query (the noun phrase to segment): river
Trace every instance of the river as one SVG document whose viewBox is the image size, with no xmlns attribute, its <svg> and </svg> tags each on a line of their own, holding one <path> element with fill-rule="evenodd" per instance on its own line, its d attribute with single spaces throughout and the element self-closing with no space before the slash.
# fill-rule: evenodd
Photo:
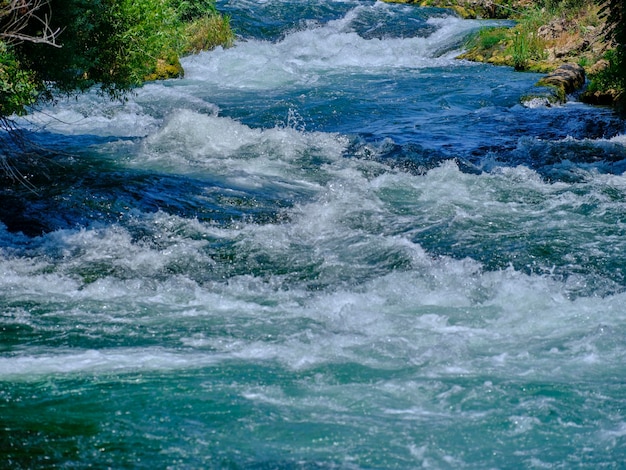
<svg viewBox="0 0 626 470">
<path fill-rule="evenodd" d="M 522 105 L 540 76 L 456 59 L 468 35 L 486 22 L 459 19 L 447 11 L 364 0 L 220 0 L 217 7 L 230 15 L 238 37 L 235 46 L 184 58 L 185 79 L 146 84 L 121 104 L 91 92 L 35 111 L 19 122 L 29 140 L 42 149 L 19 167 L 28 183 L 6 183 L 0 193 L 0 463 L 3 468 L 296 469 L 624 468 L 626 448 L 626 126 L 609 110 L 572 101 L 555 107 Z"/>
</svg>

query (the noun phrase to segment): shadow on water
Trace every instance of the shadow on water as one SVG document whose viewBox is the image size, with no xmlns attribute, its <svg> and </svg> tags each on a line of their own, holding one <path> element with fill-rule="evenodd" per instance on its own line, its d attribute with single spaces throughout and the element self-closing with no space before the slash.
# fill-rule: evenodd
<svg viewBox="0 0 626 470">
<path fill-rule="evenodd" d="M 224 183 L 205 175 L 198 177 L 162 173 L 123 166 L 119 162 L 89 155 L 87 151 L 65 151 L 45 150 L 34 140 L 31 149 L 14 154 L 9 163 L 14 171 L 14 176 L 3 172 L 0 176 L 0 221 L 12 232 L 21 232 L 28 236 L 37 236 L 51 231 L 89 226 L 95 224 L 122 223 L 135 213 L 152 213 L 160 211 L 173 215 L 221 225 L 226 225 L 243 220 L 264 223 L 277 220 L 281 211 L 293 203 L 287 198 L 282 198 L 268 190 L 253 190 Z M 45 135 L 46 146 L 53 148 L 78 149 L 121 139 L 91 136 Z"/>
<path fill-rule="evenodd" d="M 423 175 L 447 161 L 454 161 L 462 172 L 477 174 L 503 167 L 525 166 L 535 171 L 548 182 L 581 182 L 591 173 L 620 175 L 626 171 L 626 146 L 621 142 L 610 140 L 624 131 L 624 121 L 615 120 L 608 122 L 583 122 L 581 126 L 569 135 L 556 131 L 551 135 L 535 137 L 502 138 L 503 142 L 476 145 L 468 140 L 435 147 L 431 145 L 413 142 L 399 144 L 388 140 L 376 144 L 373 152 L 362 139 L 358 139 L 346 152 L 348 157 L 364 158 L 376 160 L 392 168 L 418 175 Z"/>
</svg>

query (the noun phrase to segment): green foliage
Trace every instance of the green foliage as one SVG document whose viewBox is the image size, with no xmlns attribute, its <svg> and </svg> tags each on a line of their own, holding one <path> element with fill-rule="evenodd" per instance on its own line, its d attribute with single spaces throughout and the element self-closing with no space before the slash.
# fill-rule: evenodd
<svg viewBox="0 0 626 470">
<path fill-rule="evenodd" d="M 489 28 L 481 29 L 471 40 L 470 47 L 478 47 L 481 49 L 489 49 L 503 42 L 508 36 L 509 28 Z"/>
<path fill-rule="evenodd" d="M 27 71 L 22 69 L 14 54 L 5 43 L 0 42 L 0 116 L 8 116 L 14 114 L 24 114 L 26 107 L 35 103 L 39 94 L 39 88 L 32 75 Z"/>
<path fill-rule="evenodd" d="M 626 87 L 625 87 L 623 71 L 620 69 L 624 66 L 619 63 L 618 56 L 616 50 L 610 50 L 605 55 L 608 64 L 607 67 L 594 74 L 590 78 L 590 82 L 588 88 L 588 92 L 603 92 L 611 90 L 618 94 L 624 92 Z"/>
<path fill-rule="evenodd" d="M 542 8 L 554 14 L 561 14 L 565 12 L 572 11 L 576 11 L 580 9 L 593 4 L 594 0 L 541 0 L 537 2 L 537 7 L 541 9 Z"/>
<path fill-rule="evenodd" d="M 101 91 L 115 98 L 120 98 L 130 89 L 144 82 L 147 77 L 160 76 L 157 68 L 179 67 L 178 56 L 187 51 L 214 47 L 219 44 L 229 44 L 234 39 L 228 20 L 217 13 L 214 0 L 50 0 L 50 28 L 62 30 L 57 42 L 63 47 L 55 48 L 49 45 L 28 41 L 18 44 L 9 52 L 5 46 L 0 52 L 0 116 L 23 111 L 25 106 L 32 104 L 39 98 L 51 98 L 57 93 L 71 93 L 98 86 Z M 33 22 L 22 32 L 33 37 L 40 35 L 39 23 Z M 6 25 L 0 22 L 0 34 Z M 0 10 L 7 1 L 0 0 Z M 188 38 L 193 33 L 193 47 Z"/>
<path fill-rule="evenodd" d="M 626 7 L 623 0 L 600 0 L 602 7 L 600 15 L 606 18 L 606 27 L 605 32 L 607 39 L 614 42 L 615 46 L 614 55 L 609 58 L 609 65 L 610 75 L 616 87 L 623 91 L 626 87 Z"/>
<path fill-rule="evenodd" d="M 230 25 L 230 18 L 219 14 L 216 9 L 214 0 L 170 0 L 170 4 L 174 7 L 182 26 L 179 30 L 181 31 L 182 42 L 177 46 L 177 52 L 184 55 L 205 50 L 210 50 L 220 45 L 228 48 L 234 41 L 234 35 Z"/>
<path fill-rule="evenodd" d="M 544 59 L 546 55 L 546 46 L 545 41 L 540 38 L 537 33 L 540 26 L 545 24 L 546 20 L 544 14 L 541 10 L 535 8 L 527 11 L 520 19 L 517 25 L 511 30 L 512 38 L 512 42 L 509 51 L 513 60 L 513 65 L 516 70 L 528 70 L 531 61 L 536 61 Z"/>
<path fill-rule="evenodd" d="M 528 42 L 526 35 L 522 35 L 518 30 L 513 38 L 512 55 L 514 68 L 517 70 L 527 70 L 530 57 Z"/>
<path fill-rule="evenodd" d="M 182 53 L 187 54 L 205 50 L 210 50 L 220 45 L 228 47 L 232 44 L 234 37 L 230 25 L 230 19 L 225 16 L 212 15 L 202 17 L 185 26 L 185 43 L 182 49 Z"/>
<path fill-rule="evenodd" d="M 63 47 L 55 49 L 39 44 L 24 43 L 20 48 L 21 55 L 29 60 L 28 67 L 34 71 L 42 82 L 54 82 L 56 88 L 65 92 L 86 89 L 98 83 L 103 92 L 116 96 L 141 83 L 145 75 L 150 72 L 160 55 L 172 49 L 177 39 L 175 26 L 177 19 L 175 12 L 166 0 L 51 0 L 54 26 L 64 28 L 60 41 Z"/>
<path fill-rule="evenodd" d="M 171 0 L 172 4 L 176 9 L 179 19 L 185 22 L 189 22 L 207 16 L 216 16 L 217 12 L 214 0 Z"/>
</svg>

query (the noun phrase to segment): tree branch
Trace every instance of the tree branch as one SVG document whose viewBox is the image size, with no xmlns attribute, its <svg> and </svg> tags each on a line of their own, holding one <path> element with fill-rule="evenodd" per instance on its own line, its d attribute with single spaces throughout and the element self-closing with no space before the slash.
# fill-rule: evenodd
<svg viewBox="0 0 626 470">
<path fill-rule="evenodd" d="M 56 42 L 57 38 L 61 32 L 61 28 L 54 29 L 51 25 L 51 17 L 50 0 L 0 0 L 0 39 L 9 44 L 16 44 L 27 42 L 42 44 L 46 44 L 55 47 L 62 47 Z M 36 33 L 25 32 L 29 29 L 34 27 L 41 30 Z"/>
</svg>

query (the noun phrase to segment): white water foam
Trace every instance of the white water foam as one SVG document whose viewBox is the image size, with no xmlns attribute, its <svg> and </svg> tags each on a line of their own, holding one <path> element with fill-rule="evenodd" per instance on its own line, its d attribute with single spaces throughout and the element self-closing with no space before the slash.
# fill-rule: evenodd
<svg viewBox="0 0 626 470">
<path fill-rule="evenodd" d="M 54 105 L 35 110 L 18 121 L 22 125 L 35 131 L 44 131 L 66 135 L 90 135 L 104 137 L 112 136 L 123 137 L 143 137 L 156 131 L 162 122 L 163 114 L 176 109 L 185 108 L 208 114 L 216 114 L 218 110 L 216 106 L 194 96 L 192 84 L 185 87 L 167 86 L 162 83 L 150 83 L 130 93 L 124 102 L 113 100 L 94 91 L 86 93 L 78 97 L 61 100 Z"/>
<path fill-rule="evenodd" d="M 350 24 L 358 8 L 344 18 L 316 27 L 291 33 L 277 44 L 255 40 L 239 42 L 232 48 L 203 53 L 185 58 L 182 62 L 188 79 L 206 82 L 214 82 L 222 87 L 265 89 L 293 84 L 314 83 L 324 75 L 337 70 L 369 71 L 384 68 L 406 68 L 419 69 L 430 67 L 456 65 L 454 58 L 459 51 L 450 51 L 450 44 L 458 42 L 471 31 L 485 25 L 471 20 L 462 20 L 456 17 L 434 18 L 427 21 L 438 28 L 428 37 L 373 39 L 364 39 L 351 29 Z"/>
<path fill-rule="evenodd" d="M 198 354 L 190 355 L 158 348 L 148 349 L 129 349 L 120 348 L 109 350 L 87 350 L 78 352 L 57 350 L 53 352 L 27 355 L 16 357 L 0 357 L 0 380 L 14 380 L 20 378 L 27 379 L 33 377 L 57 374 L 67 374 L 109 372 L 154 371 L 180 370 L 187 368 L 214 365 L 217 361 L 215 355 L 208 355 Z"/>
<path fill-rule="evenodd" d="M 230 228 L 219 228 L 167 214 L 137 215 L 136 223 L 154 233 L 155 243 L 135 239 L 122 227 L 60 231 L 40 237 L 31 248 L 39 254 L 36 262 L 24 256 L 21 249 L 28 240 L 5 232 L 2 238 L 15 248 L 2 250 L 0 268 L 4 274 L 0 286 L 6 301 L 15 305 L 4 317 L 48 335 L 62 334 L 65 327 L 76 329 L 85 339 L 107 337 L 109 328 L 114 330 L 116 341 L 126 337 L 150 341 L 151 334 L 158 334 L 163 347 L 116 348 L 52 353 L 29 347 L 6 354 L 0 364 L 0 376 L 7 377 L 142 369 L 155 370 L 210 366 L 222 361 L 275 363 L 292 370 L 305 370 L 327 364 L 354 363 L 385 370 L 411 366 L 430 378 L 454 375 L 523 376 L 566 380 L 584 373 L 588 377 L 616 373 L 626 357 L 626 349 L 618 339 L 626 327 L 620 314 L 625 294 L 570 299 L 567 282 L 510 269 L 486 271 L 478 261 L 431 255 L 392 222 L 402 213 L 399 224 L 419 225 L 423 205 L 436 204 L 441 214 L 462 209 L 455 217 L 466 217 L 479 207 L 481 216 L 537 211 L 537 198 L 558 199 L 566 185 L 548 185 L 527 169 L 508 169 L 501 174 L 467 175 L 449 163 L 420 177 L 393 171 L 369 180 L 356 170 L 363 162 L 345 160 L 347 167 L 332 169 L 333 181 L 319 190 L 318 197 L 291 210 L 290 222 L 260 225 L 246 222 Z M 234 243 L 235 262 L 245 271 L 259 262 L 277 266 L 288 274 L 244 272 L 222 280 L 198 281 L 202 272 L 214 269 L 209 240 Z M 317 270 L 318 289 L 309 289 L 306 279 L 298 282 L 298 267 Z M 529 202 L 501 202 L 500 185 L 510 194 L 534 192 Z M 80 273 L 93 264 L 105 270 L 95 282 L 82 281 Z M 39 300 L 50 313 L 42 314 L 21 307 L 22 299 Z M 175 275 L 165 275 L 170 262 L 189 267 Z M 567 210 L 578 196 L 570 192 L 559 210 Z M 401 261 L 399 268 L 384 267 L 388 257 Z M 391 196 L 405 202 L 403 207 L 392 204 Z"/>
<path fill-rule="evenodd" d="M 353 69 L 355 73 L 390 68 L 407 68 L 420 69 L 425 67 L 452 66 L 459 63 L 453 59 L 456 53 L 449 47 L 471 31 L 484 25 L 479 22 L 451 17 L 429 19 L 429 23 L 437 28 L 429 37 L 365 39 L 352 30 L 350 24 L 362 9 L 380 7 L 357 6 L 343 18 L 289 34 L 278 44 L 254 40 L 238 42 L 234 48 L 216 50 L 187 57 L 182 60 L 187 80 L 175 81 L 171 84 L 153 83 L 134 91 L 127 102 L 112 101 L 94 91 L 78 97 L 60 101 L 55 105 L 33 110 L 28 116 L 20 120 L 21 126 L 66 135 L 80 135 L 130 137 L 143 137 L 154 133 L 163 123 L 164 118 L 175 123 L 178 110 L 184 109 L 205 115 L 217 115 L 218 108 L 200 96 L 207 94 L 207 86 L 216 88 L 208 94 L 231 88 L 268 89 L 296 84 L 311 84 L 338 70 L 343 71 Z"/>
<path fill-rule="evenodd" d="M 127 103 L 113 102 L 94 93 L 85 95 L 77 99 L 71 99 L 32 113 L 22 119 L 22 124 L 38 131 L 45 131 L 69 135 L 83 135 L 132 137 L 145 135 L 153 129 L 158 121 L 145 113 L 137 102 L 133 101 Z"/>
<path fill-rule="evenodd" d="M 303 167 L 309 166 L 314 159 L 331 164 L 342 162 L 342 153 L 350 142 L 345 136 L 318 132 L 304 132 L 288 127 L 277 127 L 269 129 L 254 129 L 230 118 L 201 114 L 186 109 L 172 113 L 160 130 L 144 139 L 139 155 L 134 159 L 133 164 L 178 173 L 205 173 L 227 177 L 246 187 L 261 187 L 268 179 L 276 183 L 278 179 L 291 186 L 317 187 L 325 172 L 318 164 L 313 174 L 306 172 Z"/>
<path fill-rule="evenodd" d="M 620 134 L 608 140 L 611 142 L 615 142 L 620 144 L 626 146 L 626 134 Z"/>
</svg>

